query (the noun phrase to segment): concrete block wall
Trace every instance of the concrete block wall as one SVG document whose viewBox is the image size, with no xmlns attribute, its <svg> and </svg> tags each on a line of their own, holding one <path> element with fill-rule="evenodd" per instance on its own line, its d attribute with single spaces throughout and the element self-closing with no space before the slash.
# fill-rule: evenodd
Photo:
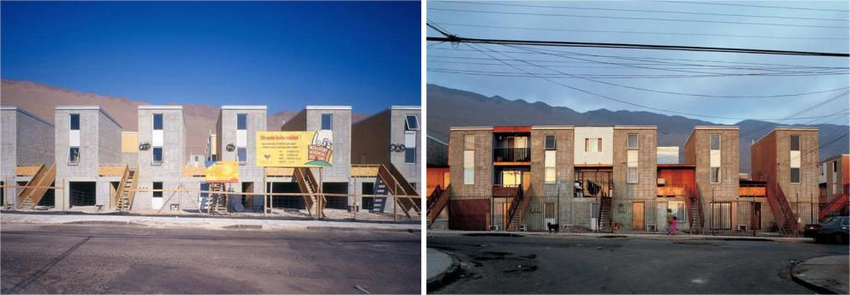
<svg viewBox="0 0 850 295">
<path fill-rule="evenodd" d="M 563 224 L 559 221 L 566 221 L 569 215 L 569 201 L 573 197 L 574 169 L 574 126 L 532 126 L 530 142 L 531 154 L 531 204 L 526 216 L 526 227 L 532 231 L 543 231 L 547 230 L 544 212 L 544 203 L 556 204 L 556 221 Z M 545 183 L 545 139 L 546 135 L 554 135 L 556 142 L 556 183 L 552 184 Z"/>
<path fill-rule="evenodd" d="M 155 106 L 147 105 L 138 107 L 138 139 L 140 143 L 153 143 L 153 114 L 163 114 L 163 142 L 162 163 L 153 163 L 153 147 L 143 151 L 138 151 L 138 172 L 139 181 L 138 185 L 140 189 L 153 189 L 153 182 L 162 182 L 164 190 L 176 190 L 180 188 L 182 173 L 182 168 L 186 161 L 186 128 L 183 114 L 182 106 Z M 133 209 L 161 209 L 159 207 L 153 208 L 153 192 L 139 191 L 135 196 Z M 179 196 L 173 192 L 162 192 L 162 205 L 172 195 Z"/>
<path fill-rule="evenodd" d="M 393 106 L 391 109 L 389 142 L 382 147 L 388 151 L 389 149 L 389 144 L 405 144 L 405 135 L 406 117 L 410 115 L 418 117 L 420 126 L 420 130 L 416 131 L 416 159 L 414 163 L 405 163 L 405 152 L 389 152 L 389 160 L 401 173 L 406 178 L 408 182 L 414 183 L 417 191 L 422 195 L 424 186 L 420 183 L 421 175 L 421 167 L 425 159 L 421 159 L 420 152 L 424 147 L 421 139 L 421 135 L 424 130 L 422 126 L 421 108 L 417 106 L 404 107 L 400 106 Z"/>
<path fill-rule="evenodd" d="M 264 168 L 256 166 L 256 153 L 255 146 L 256 132 L 261 131 L 266 131 L 267 125 L 267 121 L 266 106 L 228 106 L 226 105 L 221 107 L 220 115 L 217 121 L 217 137 L 219 157 L 220 161 L 237 161 L 237 148 L 230 152 L 226 148 L 228 144 L 236 145 L 237 141 L 237 114 L 243 113 L 246 114 L 247 147 L 246 148 L 247 152 L 246 162 L 239 166 L 239 176 L 241 182 L 253 182 L 253 193 L 263 194 L 265 185 L 263 182 L 265 173 Z M 231 203 L 231 207 L 237 203 L 241 203 L 242 196 L 233 196 Z M 262 196 L 255 196 L 253 200 L 255 204 L 262 204 Z M 242 184 L 234 184 L 233 187 L 237 192 L 242 192 Z"/>
<path fill-rule="evenodd" d="M 16 175 L 16 166 L 33 165 L 51 165 L 54 161 L 54 125 L 22 109 L 15 107 L 0 107 L 0 146 L 0 179 L 5 184 L 15 184 L 18 179 Z M 17 188 L 2 188 L 9 202 L 14 204 L 16 200 Z"/>
<path fill-rule="evenodd" d="M 351 155 L 353 164 L 390 164 L 390 153 L 389 145 L 394 142 L 390 140 L 391 110 L 387 109 L 357 122 L 352 125 L 352 144 Z"/>
<path fill-rule="evenodd" d="M 332 167 L 322 169 L 322 181 L 326 183 L 331 182 L 350 182 L 351 156 L 351 106 L 306 106 L 306 131 L 317 131 L 321 130 L 322 114 L 332 114 L 333 152 L 332 156 L 333 160 Z M 319 168 L 312 168 L 313 173 L 318 179 L 319 175 Z M 351 186 L 348 191 L 352 191 Z"/>
<path fill-rule="evenodd" d="M 457 128 L 452 128 L 450 133 L 449 154 L 450 175 L 452 187 L 452 199 L 465 199 L 470 198 L 475 199 L 488 198 L 492 198 L 493 174 L 493 136 L 492 127 L 459 127 Z M 472 134 L 475 138 L 475 156 L 474 165 L 475 167 L 474 184 L 464 184 L 463 166 L 464 162 L 464 137 Z"/>
<path fill-rule="evenodd" d="M 684 153 L 684 164 L 691 164 L 696 165 L 695 178 L 706 222 L 706 229 L 710 225 L 709 221 L 712 217 L 711 202 L 726 202 L 737 201 L 739 196 L 739 130 L 737 126 L 696 126 L 686 141 Z M 710 134 L 721 134 L 721 174 L 720 183 L 710 183 Z"/>
<path fill-rule="evenodd" d="M 657 196 L 657 126 L 616 126 L 614 130 L 613 143 L 613 163 L 614 201 L 630 208 L 612 208 L 612 223 L 619 223 L 623 229 L 632 229 L 633 215 L 633 208 L 629 205 L 635 201 L 653 201 Z M 628 183 L 628 134 L 638 134 L 638 183 Z"/>
</svg>

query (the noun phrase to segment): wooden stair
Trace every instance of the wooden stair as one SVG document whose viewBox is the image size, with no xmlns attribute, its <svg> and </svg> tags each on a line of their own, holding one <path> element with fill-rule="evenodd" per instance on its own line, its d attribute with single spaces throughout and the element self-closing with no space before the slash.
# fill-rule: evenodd
<svg viewBox="0 0 850 295">
<path fill-rule="evenodd" d="M 208 198 L 202 209 L 206 211 L 209 214 L 228 214 L 227 206 L 228 204 L 228 196 L 229 195 L 225 194 L 226 190 L 224 183 L 210 183 L 208 191 L 210 191 Z"/>
<path fill-rule="evenodd" d="M 390 193 L 395 196 L 396 202 L 408 218 L 412 218 L 410 212 L 421 213 L 419 205 L 418 206 L 419 195 L 413 187 L 391 163 L 389 166 L 383 165 L 379 165 L 378 175 L 386 186 Z"/>
<path fill-rule="evenodd" d="M 427 226 L 429 228 L 448 204 L 450 199 L 451 191 L 451 185 L 448 185 L 445 190 L 442 190 L 440 186 L 437 186 L 435 190 L 432 193 L 428 200 L 428 206 L 427 210 L 428 214 L 428 221 Z"/>
<path fill-rule="evenodd" d="M 132 208 L 134 198 L 138 184 L 138 175 L 137 170 L 131 169 L 127 166 L 115 194 L 112 199 L 116 209 L 122 212 L 129 212 Z"/>
<path fill-rule="evenodd" d="M 294 169 L 294 175 L 302 193 L 309 195 L 303 195 L 305 203 L 305 208 L 310 216 L 315 216 L 326 217 L 323 210 L 327 202 L 325 196 L 318 194 L 319 188 L 319 184 L 316 180 L 310 169 L 311 168 L 302 167 Z"/>
<path fill-rule="evenodd" d="M 55 163 L 48 167 L 41 165 L 36 173 L 26 185 L 26 187 L 17 194 L 17 208 L 25 208 L 32 209 L 36 207 L 48 189 L 55 180 L 56 172 L 56 166 Z"/>
<path fill-rule="evenodd" d="M 597 223 L 597 232 L 612 232 L 612 198 L 608 197 L 604 195 L 600 198 L 600 205 L 598 218 Z"/>
<path fill-rule="evenodd" d="M 517 187 L 515 196 L 509 208 L 508 217 L 508 223 L 505 230 L 512 231 L 518 231 L 523 223 L 525 218 L 525 213 L 530 205 L 531 197 L 528 192 L 523 192 L 522 187 Z"/>
</svg>

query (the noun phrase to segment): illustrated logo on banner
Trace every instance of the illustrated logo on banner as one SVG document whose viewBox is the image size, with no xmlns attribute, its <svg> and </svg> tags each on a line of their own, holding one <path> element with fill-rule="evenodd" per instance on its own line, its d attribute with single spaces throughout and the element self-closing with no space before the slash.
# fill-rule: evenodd
<svg viewBox="0 0 850 295">
<path fill-rule="evenodd" d="M 264 167 L 332 167 L 333 143 L 332 131 L 328 130 L 321 131 L 303 131 L 257 132 L 256 137 L 257 146 L 256 151 L 257 166 Z"/>
<path fill-rule="evenodd" d="M 234 161 L 220 161 L 214 163 L 205 169 L 205 181 L 208 183 L 235 183 L 239 182 L 238 162 Z"/>
</svg>

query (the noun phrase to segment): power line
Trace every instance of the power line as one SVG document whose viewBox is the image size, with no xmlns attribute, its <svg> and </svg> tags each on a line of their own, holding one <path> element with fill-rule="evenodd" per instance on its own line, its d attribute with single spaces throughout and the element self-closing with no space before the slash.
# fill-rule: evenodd
<svg viewBox="0 0 850 295">
<path fill-rule="evenodd" d="M 818 11 L 823 11 L 840 12 L 847 13 L 847 10 L 827 9 L 823 9 L 803 7 L 772 6 L 761 5 L 743 4 L 717 3 L 719 2 L 703 2 L 681 1 L 660 1 L 646 0 L 650 2 L 675 3 L 685 4 L 706 5 L 731 6 L 742 7 L 764 8 L 779 9 L 801 10 Z"/>
<path fill-rule="evenodd" d="M 776 76 L 787 77 L 810 76 L 843 75 L 845 74 L 834 74 L 825 73 L 821 74 L 744 74 L 692 75 L 612 75 L 574 74 L 579 77 L 573 77 L 557 74 L 542 74 L 548 77 L 570 79 L 582 79 L 580 77 L 590 77 L 598 79 L 627 80 L 654 79 L 677 79 L 725 77 L 748 76 Z M 454 69 L 436 68 L 430 67 L 426 70 L 430 72 L 440 73 L 459 74 L 473 76 L 515 77 L 535 77 L 526 74 L 511 72 L 479 71 L 471 70 Z"/>
<path fill-rule="evenodd" d="M 671 50 L 690 51 L 713 52 L 731 53 L 754 54 L 786 55 L 803 56 L 846 57 L 850 57 L 850 54 L 846 53 L 813 52 L 799 51 L 774 50 L 756 49 L 694 46 L 662 45 L 620 43 L 586 42 L 552 41 L 532 40 L 485 39 L 481 38 L 475 38 L 459 37 L 452 35 L 454 37 L 427 37 L 427 41 L 432 42 L 452 42 L 472 44 L 478 43 L 483 44 L 517 45 L 530 46 L 580 47 L 597 48 L 640 49 L 651 50 Z"/>
<path fill-rule="evenodd" d="M 669 14 L 701 15 L 716 16 L 751 17 L 752 18 L 787 19 L 811 20 L 828 21 L 840 21 L 847 22 L 849 19 L 839 19 L 819 18 L 784 16 L 768 16 L 762 15 L 740 14 L 717 13 L 678 11 L 663 11 L 655 10 L 633 9 L 606 8 L 590 7 L 561 6 L 543 5 L 512 4 L 500 3 L 477 2 L 455 1 L 436 1 L 436 3 L 458 3 L 470 5 L 506 6 L 511 7 L 544 8 L 549 8 L 573 10 L 587 10 L 610 11 L 633 12 Z"/>
<path fill-rule="evenodd" d="M 725 21 L 704 20 L 684 19 L 662 18 L 635 17 L 615 16 L 597 16 L 581 15 L 561 14 L 539 13 L 520 12 L 500 11 L 492 11 L 461 9 L 435 8 L 429 7 L 428 10 L 460 12 L 491 14 L 522 15 L 538 16 L 561 17 L 584 18 L 614 19 L 631 20 L 656 21 L 679 22 L 709 23 L 726 24 L 749 25 L 769 26 L 790 27 L 824 28 L 833 29 L 848 29 L 848 27 L 842 26 L 818 25 L 789 24 L 781 23 L 769 23 L 747 22 Z"/>
</svg>

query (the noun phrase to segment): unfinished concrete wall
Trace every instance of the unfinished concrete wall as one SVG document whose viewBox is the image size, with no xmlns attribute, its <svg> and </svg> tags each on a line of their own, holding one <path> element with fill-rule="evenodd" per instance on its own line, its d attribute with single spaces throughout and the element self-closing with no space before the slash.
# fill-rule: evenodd
<svg viewBox="0 0 850 295">
<path fill-rule="evenodd" d="M 482 128 L 460 128 L 451 130 L 449 147 L 450 159 L 450 175 L 452 187 L 452 199 L 459 199 L 470 198 L 475 199 L 484 198 L 488 199 L 492 197 L 493 176 L 493 136 L 492 127 L 484 127 Z M 474 136 L 474 184 L 464 184 L 464 136 L 469 135 Z"/>
<path fill-rule="evenodd" d="M 98 159 L 100 164 L 109 165 L 120 165 L 122 161 L 121 152 L 121 125 L 107 113 L 101 109 L 100 115 L 98 118 Z"/>
<path fill-rule="evenodd" d="M 181 170 L 186 160 L 186 128 L 183 113 L 181 106 L 147 106 L 138 106 L 138 139 L 140 143 L 152 144 L 150 149 L 138 151 L 138 173 L 140 189 L 153 189 L 154 182 L 162 182 L 162 190 L 176 190 L 180 188 L 182 174 Z M 153 200 L 153 192 L 140 191 L 135 196 L 133 209 L 160 209 L 169 200 L 180 196 L 176 192 L 163 192 L 162 197 L 157 200 Z M 162 130 L 154 130 L 154 114 L 162 114 Z M 155 147 L 162 147 L 162 161 L 156 163 L 153 158 Z"/>
<path fill-rule="evenodd" d="M 616 126 L 614 130 L 613 143 L 613 161 L 614 203 L 616 208 L 612 208 L 612 223 L 619 223 L 622 229 L 629 231 L 633 229 L 634 212 L 631 203 L 638 201 L 654 201 L 657 194 L 657 126 Z M 636 166 L 638 173 L 637 183 L 629 183 L 628 178 L 628 168 Z M 628 149 L 628 135 L 638 135 L 638 147 L 634 149 Z"/>
<path fill-rule="evenodd" d="M 818 207 L 818 130 L 814 128 L 779 127 L 761 139 L 752 146 L 752 174 L 754 179 L 776 183 L 782 191 L 795 215 L 802 224 L 811 223 L 817 221 Z M 791 182 L 791 166 L 800 168 L 799 182 Z M 791 136 L 799 136 L 799 151 L 791 151 Z"/>
<path fill-rule="evenodd" d="M 351 106 L 306 106 L 307 113 L 306 128 L 304 131 L 317 131 L 322 130 L 322 114 L 330 114 L 332 117 L 331 129 L 333 134 L 333 142 L 332 167 L 322 169 L 322 182 L 350 182 L 351 156 Z M 318 178 L 319 172 L 319 168 L 312 168 L 313 172 Z"/>
<path fill-rule="evenodd" d="M 412 183 L 418 192 L 422 194 L 422 185 L 420 184 L 422 163 L 424 162 L 421 158 L 421 151 L 424 147 L 421 141 L 422 128 L 421 127 L 421 111 L 419 107 L 409 107 L 393 106 L 391 109 L 392 114 L 391 118 L 390 143 L 403 144 L 408 148 L 415 148 L 415 157 L 414 161 L 410 163 L 406 162 L 405 152 L 393 152 L 389 153 L 390 162 L 398 169 L 408 182 Z M 406 130 L 406 116 L 415 116 L 419 122 L 419 130 Z M 406 133 L 412 134 L 415 138 L 412 142 L 408 142 Z M 413 147 L 410 147 L 410 143 L 413 143 Z M 389 148 L 387 144 L 386 151 Z"/>
<path fill-rule="evenodd" d="M 222 106 L 220 114 L 220 125 L 217 137 L 220 142 L 218 150 L 222 161 L 238 161 L 237 156 L 238 148 L 243 139 L 246 150 L 246 161 L 239 164 L 239 178 L 242 183 L 253 183 L 253 193 L 264 193 L 264 188 L 263 179 L 265 174 L 264 167 L 256 167 L 256 132 L 261 131 L 266 131 L 267 121 L 266 106 Z M 240 139 L 238 135 L 237 126 L 237 118 L 238 114 L 246 114 L 246 123 L 245 138 Z M 234 196 L 231 200 L 231 209 L 238 203 L 242 202 L 242 196 Z M 262 208 L 262 196 L 253 196 L 253 204 Z M 242 184 L 236 184 L 232 187 L 238 192 L 242 192 Z M 227 146 L 232 144 L 235 148 L 231 151 L 227 150 Z"/>
<path fill-rule="evenodd" d="M 389 164 L 390 154 L 389 144 L 391 143 L 390 137 L 391 111 L 385 110 L 360 121 L 356 123 L 352 126 L 352 164 Z"/>
<path fill-rule="evenodd" d="M 574 130 L 572 126 L 532 126 L 530 141 L 531 155 L 531 203 L 526 214 L 525 225 L 529 231 L 547 231 L 547 222 L 545 214 L 546 206 L 556 206 L 553 223 L 566 224 L 570 214 L 570 200 L 573 196 L 574 162 Z M 546 168 L 545 163 L 546 157 L 545 140 L 546 136 L 555 136 L 555 182 L 547 182 L 545 175 Z"/>
<path fill-rule="evenodd" d="M 690 135 L 685 146 L 685 164 L 696 164 L 695 181 L 698 187 L 707 226 L 708 229 L 712 219 L 711 202 L 732 202 L 738 200 L 739 190 L 739 160 L 739 131 L 737 126 L 696 126 Z M 710 134 L 720 134 L 720 178 L 718 183 L 712 183 L 710 177 L 711 156 L 710 151 Z"/>
</svg>

